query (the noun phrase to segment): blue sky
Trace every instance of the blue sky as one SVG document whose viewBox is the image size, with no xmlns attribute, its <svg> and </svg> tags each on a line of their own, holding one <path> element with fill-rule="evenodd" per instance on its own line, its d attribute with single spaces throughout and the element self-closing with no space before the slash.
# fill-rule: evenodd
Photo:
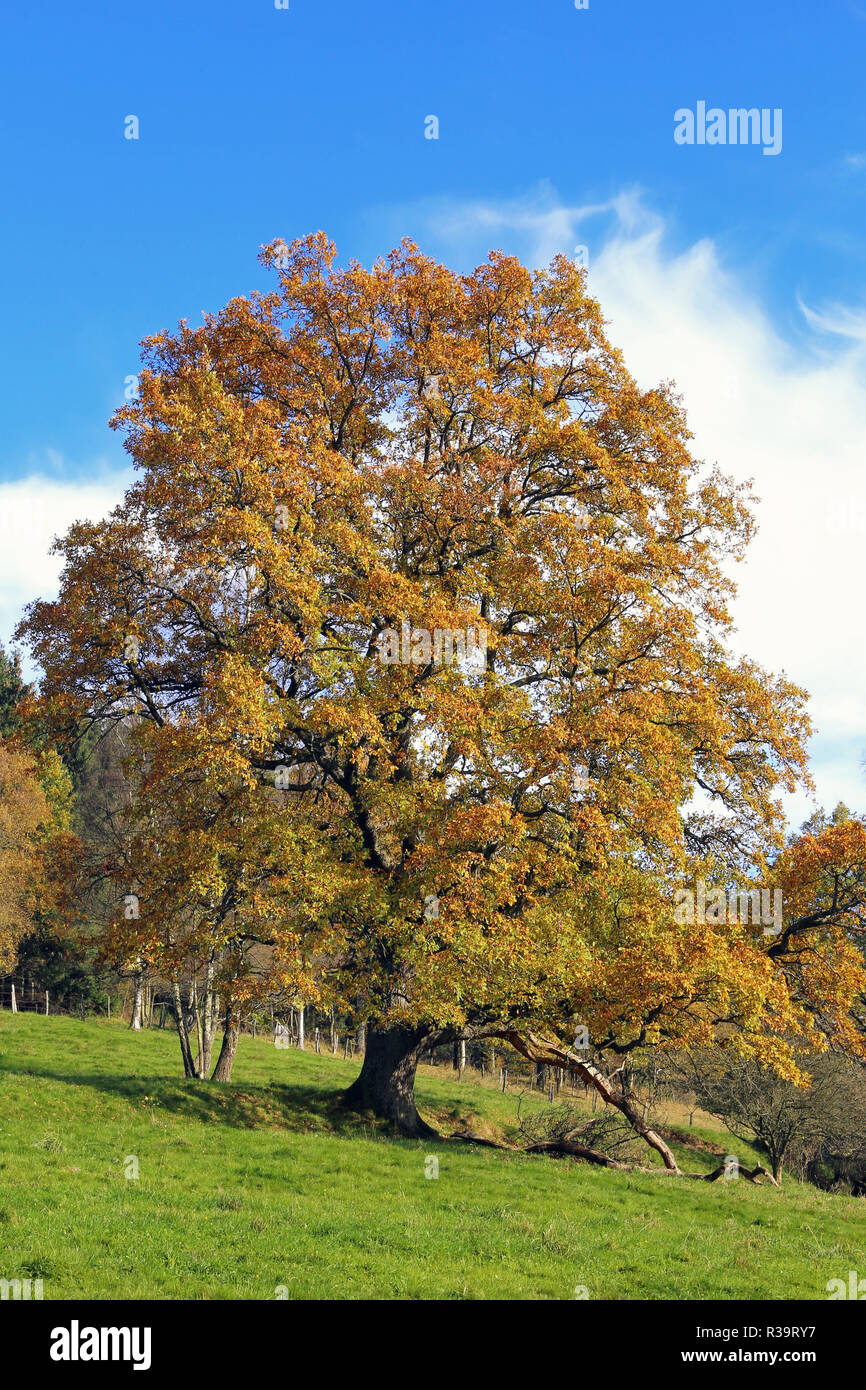
<svg viewBox="0 0 866 1390">
<path fill-rule="evenodd" d="M 126 461 L 106 422 L 138 362 L 138 339 L 267 282 L 255 258 L 262 242 L 324 228 L 346 256 L 368 261 L 406 235 L 459 269 L 500 245 L 535 263 L 581 243 L 589 248 L 591 283 L 633 370 L 642 378 L 677 377 L 702 448 L 730 471 L 754 475 L 769 512 L 756 557 L 744 566 L 741 630 L 746 649 L 814 689 L 822 729 L 814 748 L 821 800 L 864 798 L 859 762 L 866 740 L 863 620 L 846 612 L 839 586 L 860 581 L 856 560 L 866 532 L 859 464 L 866 438 L 866 102 L 866 3 L 743 1 L 698 7 L 636 0 L 574 0 L 292 1 L 284 11 L 269 0 L 149 0 L 135 6 L 48 1 L 4 14 L 0 91 L 5 216 L 0 223 L 0 419 L 0 584 L 0 636 L 7 637 L 22 602 L 52 587 L 54 570 L 45 557 L 47 532 L 104 509 L 122 492 Z M 776 157 L 755 146 L 679 146 L 673 140 L 675 110 L 707 106 L 782 109 L 784 143 Z M 140 139 L 124 139 L 126 116 L 139 117 Z M 439 139 L 424 139 L 425 116 L 439 119 Z"/>
</svg>

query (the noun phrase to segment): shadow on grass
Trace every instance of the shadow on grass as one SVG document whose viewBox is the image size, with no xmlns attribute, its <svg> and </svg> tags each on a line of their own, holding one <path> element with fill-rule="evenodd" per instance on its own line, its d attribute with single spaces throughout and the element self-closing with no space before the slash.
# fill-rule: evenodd
<svg viewBox="0 0 866 1390">
<path fill-rule="evenodd" d="M 150 1075 L 144 1077 L 98 1072 L 64 1071 L 56 1066 L 29 1059 L 26 1068 L 12 1064 L 8 1057 L 0 1056 L 0 1074 L 17 1075 L 26 1074 L 69 1086 L 92 1090 L 146 1111 L 155 1119 L 162 1115 L 176 1115 L 198 1123 L 217 1123 L 237 1128 L 276 1126 L 302 1131 L 349 1133 L 360 1128 L 381 1128 L 378 1122 L 344 1109 L 340 1103 L 342 1091 L 300 1083 L 272 1083 L 261 1085 L 240 1082 L 228 1084 L 203 1080 Z"/>
<path fill-rule="evenodd" d="M 69 1086 L 88 1089 L 125 1102 L 156 1119 L 167 1114 L 203 1124 L 215 1123 L 241 1129 L 279 1127 L 299 1132 L 349 1135 L 361 1132 L 399 1139 L 388 1123 L 369 1113 L 359 1113 L 342 1108 L 342 1090 L 296 1082 L 275 1082 L 264 1085 L 235 1082 L 227 1084 L 202 1080 L 149 1075 L 145 1077 L 97 1072 L 68 1072 L 30 1058 L 26 1067 L 11 1064 L 9 1057 L 0 1056 L 0 1073 L 30 1075 Z M 463 1128 L 477 1119 L 477 1110 L 468 1101 L 444 1102 L 439 1098 L 425 1097 L 420 1101 L 424 1112 L 446 1139 L 450 1129 Z"/>
<path fill-rule="evenodd" d="M 259 1083 L 240 1080 L 228 1084 L 149 1072 L 141 1077 L 134 1072 L 87 1070 L 68 1059 L 66 1068 L 58 1064 L 58 1057 L 42 1058 L 31 1054 L 14 1060 L 8 1053 L 0 1052 L 0 1078 L 23 1074 L 94 1092 L 125 1103 L 157 1122 L 160 1116 L 175 1116 L 202 1124 L 216 1123 L 238 1129 L 277 1127 L 298 1132 L 349 1135 L 360 1133 L 398 1140 L 402 1138 L 388 1123 L 369 1112 L 361 1113 L 345 1109 L 341 1103 L 344 1087 L 299 1078 Z M 469 1096 L 457 1098 L 431 1094 L 420 1076 L 418 1105 L 444 1141 L 455 1131 L 470 1128 L 483 1132 L 490 1129 Z"/>
</svg>

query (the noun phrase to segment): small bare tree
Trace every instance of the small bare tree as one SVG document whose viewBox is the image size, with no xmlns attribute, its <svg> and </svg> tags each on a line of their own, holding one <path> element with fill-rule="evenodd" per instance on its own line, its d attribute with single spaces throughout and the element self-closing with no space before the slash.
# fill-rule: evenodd
<svg viewBox="0 0 866 1390">
<path fill-rule="evenodd" d="M 779 1182 L 787 1158 L 811 1145 L 818 1148 L 841 1118 L 837 1071 L 843 1059 L 821 1056 L 814 1058 L 809 1067 L 812 1084 L 804 1088 L 783 1080 L 760 1066 L 756 1061 L 714 1052 L 691 1057 L 692 1085 L 697 1101 L 705 1110 L 721 1119 L 731 1134 L 749 1142 L 757 1142 L 769 1158 L 774 1179 Z"/>
</svg>

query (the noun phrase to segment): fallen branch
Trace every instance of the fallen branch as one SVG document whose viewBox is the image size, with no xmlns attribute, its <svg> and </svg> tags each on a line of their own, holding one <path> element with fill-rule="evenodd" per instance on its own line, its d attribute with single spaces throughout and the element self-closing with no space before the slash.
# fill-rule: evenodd
<svg viewBox="0 0 866 1390">
<path fill-rule="evenodd" d="M 492 1028 L 486 1025 L 479 1036 L 500 1038 L 507 1042 L 521 1055 L 531 1062 L 572 1070 L 600 1093 L 604 1101 L 619 1110 L 639 1136 L 661 1156 L 667 1173 L 694 1180 L 715 1182 L 727 1172 L 727 1165 L 723 1164 L 710 1173 L 684 1173 L 679 1167 L 672 1151 L 662 1135 L 648 1125 L 626 1096 L 616 1094 L 609 1080 L 596 1067 L 557 1042 L 539 1038 L 528 1032 L 524 1034 L 508 1028 Z M 568 1135 L 558 1140 L 540 1142 L 524 1148 L 464 1132 L 451 1137 L 517 1153 L 543 1153 L 573 1157 L 617 1171 L 652 1173 L 659 1169 L 619 1161 L 575 1141 Z M 737 1168 L 753 1184 L 766 1177 L 775 1187 L 779 1185 L 768 1170 L 760 1164 L 753 1169 Z"/>
<path fill-rule="evenodd" d="M 511 1030 L 503 1030 L 487 1036 L 497 1036 L 509 1042 L 514 1049 L 528 1060 L 539 1064 L 574 1070 L 583 1080 L 593 1085 L 606 1102 L 619 1110 L 644 1141 L 660 1154 L 667 1170 L 675 1174 L 680 1173 L 674 1154 L 662 1137 L 645 1122 L 638 1111 L 625 1096 L 617 1095 L 607 1078 L 591 1064 L 560 1044 L 537 1038 L 531 1033 L 522 1034 Z"/>
<path fill-rule="evenodd" d="M 526 1147 L 495 1140 L 468 1132 L 459 1132 L 451 1135 L 449 1139 L 478 1144 L 500 1150 L 527 1155 L 532 1154 L 543 1154 L 571 1157 L 620 1172 L 678 1176 L 686 1179 L 715 1182 L 730 1172 L 727 1164 L 723 1164 L 708 1173 L 683 1172 L 679 1169 L 665 1169 L 621 1161 L 572 1140 L 568 1136 L 559 1140 L 537 1142 Z M 779 1186 L 770 1172 L 760 1164 L 752 1170 L 740 1166 L 737 1171 L 753 1183 L 758 1183 L 764 1176 L 775 1186 Z"/>
<path fill-rule="evenodd" d="M 582 1159 L 590 1163 L 621 1171 L 634 1171 L 636 1165 L 617 1160 L 594 1149 L 570 1140 L 566 1137 L 565 1139 L 539 1142 L 528 1147 L 522 1152 L 556 1154 Z M 640 1171 L 654 1171 L 649 1168 Z"/>
<path fill-rule="evenodd" d="M 449 1139 L 475 1143 L 480 1145 L 497 1149 L 520 1153 L 527 1152 L 519 1146 L 495 1140 L 468 1132 L 459 1132 L 451 1135 Z"/>
</svg>

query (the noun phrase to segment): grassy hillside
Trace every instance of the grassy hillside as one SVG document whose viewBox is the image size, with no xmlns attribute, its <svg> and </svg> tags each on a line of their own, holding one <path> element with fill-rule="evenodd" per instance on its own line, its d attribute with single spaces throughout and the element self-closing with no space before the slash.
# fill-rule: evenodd
<svg viewBox="0 0 866 1390">
<path fill-rule="evenodd" d="M 46 1298 L 272 1299 L 281 1285 L 291 1298 L 488 1298 L 571 1299 L 581 1285 L 592 1299 L 826 1298 L 825 1283 L 859 1265 L 866 1240 L 866 1202 L 824 1194 L 789 1181 L 781 1191 L 737 1181 L 703 1184 L 653 1174 L 631 1175 L 598 1170 L 567 1160 L 516 1156 L 455 1141 L 437 1144 L 389 1139 L 373 1125 L 340 1114 L 333 1096 L 355 1076 L 358 1064 L 242 1039 L 230 1088 L 180 1079 L 178 1042 L 169 1031 L 132 1034 L 121 1025 L 4 1013 L 0 1015 L 0 1277 L 43 1278 Z M 426 1068 L 418 1083 L 421 1108 L 443 1131 L 468 1126 L 494 1135 L 515 1124 L 517 1098 Z M 746 1159 L 746 1147 L 707 1129 L 700 1131 Z M 716 1164 L 709 1156 L 679 1154 L 694 1171 Z M 431 1152 L 439 1161 L 438 1180 L 424 1176 Z M 138 1180 L 124 1176 L 131 1157 L 138 1160 Z"/>
</svg>

